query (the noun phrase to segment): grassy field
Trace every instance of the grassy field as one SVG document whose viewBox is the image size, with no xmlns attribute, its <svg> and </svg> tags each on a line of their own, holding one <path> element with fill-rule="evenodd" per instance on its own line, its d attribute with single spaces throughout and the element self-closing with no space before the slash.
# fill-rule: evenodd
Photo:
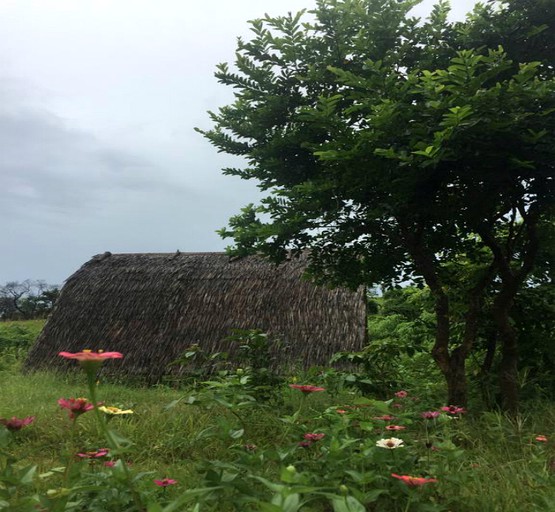
<svg viewBox="0 0 555 512">
<path fill-rule="evenodd" d="M 129 464 L 133 474 L 149 472 L 136 486 L 152 500 L 158 500 L 166 506 L 149 510 L 241 510 L 326 512 L 395 511 L 555 511 L 555 405 L 546 403 L 525 404 L 525 413 L 513 420 L 498 413 L 472 411 L 452 417 L 445 413 L 433 423 L 420 417 L 422 411 L 439 409 L 440 403 L 421 403 L 416 390 L 409 390 L 409 396 L 381 402 L 365 399 L 347 388 L 305 395 L 287 385 L 293 381 L 306 383 L 302 375 L 289 376 L 270 403 L 251 401 L 252 391 L 243 375 L 228 375 L 194 390 L 183 389 L 131 387 L 99 382 L 97 398 L 106 404 L 135 411 L 132 415 L 113 418 L 108 425 L 122 437 L 132 442 L 118 456 Z M 73 464 L 99 477 L 106 468 L 75 461 L 75 453 L 96 450 L 107 443 L 91 411 L 78 418 L 73 439 L 67 412 L 56 403 L 60 397 L 89 397 L 85 376 L 78 372 L 70 377 L 43 373 L 22 376 L 10 356 L 0 373 L 0 418 L 36 416 L 33 424 L 13 434 L 7 449 L 17 468 L 36 464 L 38 477 L 24 487 L 29 495 L 51 494 L 65 488 L 78 489 L 65 472 L 50 470 Z M 194 488 L 217 487 L 197 504 L 170 509 L 171 501 Z M 390 473 L 409 474 L 437 478 L 438 482 L 414 489 L 392 480 Z M 36 332 L 41 322 L 0 324 L 0 339 L 14 341 L 13 332 Z M 406 446 L 395 450 L 385 450 L 375 446 L 378 439 L 394 437 L 402 438 Z M 306 432 L 324 433 L 325 437 L 308 447 L 298 446 Z M 278 493 L 294 494 L 297 488 L 299 496 L 317 496 L 307 503 L 281 500 Z M 0 510 L 34 510 L 10 504 L 2 506 L 2 490 L 10 486 L 0 476 Z M 133 510 L 132 506 L 105 503 L 89 510 Z M 177 480 L 177 484 L 157 490 L 151 481 L 165 477 Z M 43 510 L 88 510 L 85 506 L 69 504 L 60 509 L 48 504 Z M 365 506 L 358 508 L 346 498 L 351 495 Z M 393 424 L 403 427 L 397 432 L 386 429 Z M 387 414 L 396 417 L 392 421 L 377 419 Z M 327 386 L 313 376 L 310 384 Z M 537 441 L 539 435 L 546 436 L 547 441 Z"/>
</svg>

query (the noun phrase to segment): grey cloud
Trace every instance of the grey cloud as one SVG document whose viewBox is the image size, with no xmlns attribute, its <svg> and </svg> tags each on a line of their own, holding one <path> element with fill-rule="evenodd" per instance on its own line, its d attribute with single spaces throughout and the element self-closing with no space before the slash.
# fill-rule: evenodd
<svg viewBox="0 0 555 512">
<path fill-rule="evenodd" d="M 27 202 L 32 201 L 36 214 L 77 213 L 95 204 L 111 200 L 120 192 L 128 195 L 136 191 L 185 190 L 181 183 L 166 176 L 160 179 L 164 171 L 143 156 L 130 154 L 115 147 L 108 147 L 89 134 L 73 129 L 62 119 L 46 111 L 24 107 L 18 108 L 13 105 L 0 111 L 0 212 L 27 211 Z"/>
</svg>

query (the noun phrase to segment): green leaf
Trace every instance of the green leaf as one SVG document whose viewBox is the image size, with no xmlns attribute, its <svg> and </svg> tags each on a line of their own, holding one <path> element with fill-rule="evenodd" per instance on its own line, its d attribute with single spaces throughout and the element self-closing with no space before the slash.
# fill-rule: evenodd
<svg viewBox="0 0 555 512">
<path fill-rule="evenodd" d="M 347 496 L 345 497 L 337 497 L 332 499 L 332 503 L 334 512 L 366 512 L 366 507 L 355 498 L 352 496 Z"/>
<path fill-rule="evenodd" d="M 32 466 L 29 466 L 21 471 L 20 476 L 20 483 L 23 485 L 29 485 L 33 483 L 34 478 L 37 468 L 36 464 Z"/>
<path fill-rule="evenodd" d="M 244 429 L 238 429 L 236 430 L 230 430 L 229 432 L 229 436 L 233 439 L 238 439 L 244 436 Z"/>
</svg>

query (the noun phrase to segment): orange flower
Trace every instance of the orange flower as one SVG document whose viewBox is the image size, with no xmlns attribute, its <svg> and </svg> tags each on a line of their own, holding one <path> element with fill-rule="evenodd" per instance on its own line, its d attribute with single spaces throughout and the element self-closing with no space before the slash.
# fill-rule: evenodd
<svg viewBox="0 0 555 512">
<path fill-rule="evenodd" d="M 408 486 L 411 487 L 416 487 L 424 485 L 428 483 L 434 483 L 439 481 L 433 478 L 429 478 L 417 477 L 405 475 L 400 475 L 393 473 L 390 475 L 395 478 L 400 480 Z"/>
<path fill-rule="evenodd" d="M 304 385 L 290 384 L 289 386 L 294 389 L 297 389 L 304 393 L 308 394 L 309 393 L 316 392 L 325 391 L 325 388 L 315 386 L 311 385 Z"/>
</svg>

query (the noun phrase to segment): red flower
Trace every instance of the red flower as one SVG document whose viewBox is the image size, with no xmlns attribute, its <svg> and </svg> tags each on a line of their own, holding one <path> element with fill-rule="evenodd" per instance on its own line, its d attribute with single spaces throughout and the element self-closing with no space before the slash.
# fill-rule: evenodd
<svg viewBox="0 0 555 512">
<path fill-rule="evenodd" d="M 547 442 L 548 440 L 548 438 L 544 435 L 539 435 L 535 437 L 535 440 L 539 442 Z"/>
<path fill-rule="evenodd" d="M 441 407 L 441 410 L 446 412 L 451 415 L 462 414 L 467 412 L 464 408 L 452 405 L 444 407 Z"/>
<path fill-rule="evenodd" d="M 397 398 L 406 398 L 408 396 L 408 392 L 403 390 L 399 391 L 394 394 Z"/>
<path fill-rule="evenodd" d="M 102 464 L 106 467 L 114 467 L 116 463 L 115 461 L 106 461 Z"/>
<path fill-rule="evenodd" d="M 322 433 L 307 433 L 303 436 L 305 440 L 312 441 L 318 441 L 324 438 L 326 434 Z"/>
<path fill-rule="evenodd" d="M 104 457 L 108 455 L 109 453 L 109 449 L 105 448 L 101 448 L 101 449 L 95 451 L 91 451 L 82 453 L 77 453 L 77 456 L 81 458 L 91 459 L 95 459 Z"/>
<path fill-rule="evenodd" d="M 306 394 L 316 392 L 325 391 L 325 388 L 309 385 L 304 385 L 290 384 L 289 386 L 294 389 L 297 389 Z"/>
<path fill-rule="evenodd" d="M 406 427 L 405 426 L 393 425 L 389 425 L 385 427 L 386 430 L 393 431 L 397 431 L 406 429 Z"/>
<path fill-rule="evenodd" d="M 421 413 L 421 417 L 425 419 L 434 419 L 440 416 L 441 413 L 438 411 L 427 411 Z"/>
<path fill-rule="evenodd" d="M 24 427 L 30 424 L 35 420 L 35 416 L 31 416 L 24 418 L 20 419 L 14 416 L 10 419 L 0 418 L 0 424 L 2 424 L 10 431 L 19 431 Z"/>
<path fill-rule="evenodd" d="M 381 416 L 375 417 L 373 419 L 377 420 L 386 421 L 391 421 L 396 418 L 395 417 L 390 415 L 385 415 Z"/>
<path fill-rule="evenodd" d="M 61 398 L 57 401 L 61 408 L 68 409 L 69 411 L 69 418 L 73 420 L 80 415 L 93 409 L 94 405 L 85 398 L 71 398 L 67 399 Z"/>
<path fill-rule="evenodd" d="M 429 478 L 417 477 L 405 475 L 400 475 L 393 473 L 390 475 L 395 478 L 400 480 L 408 486 L 411 487 L 416 487 L 424 485 L 428 483 L 434 483 L 439 481 L 433 478 Z"/>
<path fill-rule="evenodd" d="M 167 478 L 166 478 L 159 480 L 155 479 L 154 482 L 157 486 L 162 487 L 167 487 L 171 485 L 177 484 L 177 481 L 173 479 Z"/>
<path fill-rule="evenodd" d="M 303 448 L 307 448 L 311 446 L 312 445 L 312 441 L 302 441 L 298 443 L 298 446 Z"/>
</svg>

